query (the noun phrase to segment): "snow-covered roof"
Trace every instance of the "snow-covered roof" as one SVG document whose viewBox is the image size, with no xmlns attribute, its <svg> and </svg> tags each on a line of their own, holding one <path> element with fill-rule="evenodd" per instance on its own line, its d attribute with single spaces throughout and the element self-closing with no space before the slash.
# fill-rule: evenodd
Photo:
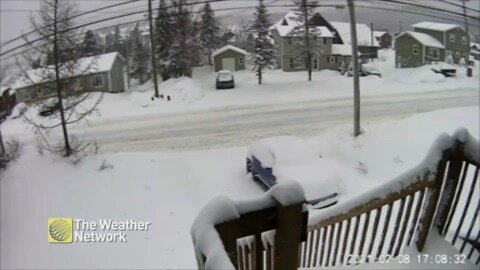
<svg viewBox="0 0 480 270">
<path fill-rule="evenodd" d="M 94 56 L 81 58 L 78 61 L 78 67 L 76 68 L 77 72 L 67 71 L 60 71 L 62 77 L 72 77 L 76 76 L 109 71 L 112 69 L 114 63 L 116 58 L 119 57 L 124 58 L 117 52 L 108 53 Z M 18 79 L 13 83 L 12 88 L 15 89 L 22 88 L 27 86 L 41 83 L 45 83 L 51 81 L 54 76 L 54 70 L 53 66 L 49 66 L 49 67 L 37 69 L 29 70 L 25 71 L 22 75 L 23 79 L 22 78 Z"/>
<path fill-rule="evenodd" d="M 480 48 L 480 44 L 478 43 L 471 42 L 470 45 L 471 48 L 475 46 L 477 49 L 478 51 Z"/>
<path fill-rule="evenodd" d="M 356 23 L 357 37 L 357 41 L 359 46 L 372 46 L 371 39 L 372 32 L 370 28 L 366 24 Z M 331 25 L 336 29 L 338 34 L 342 40 L 344 44 L 351 44 L 350 23 L 346 22 L 331 22 Z M 378 41 L 373 38 L 373 47 L 379 47 Z"/>
<path fill-rule="evenodd" d="M 215 56 L 228 50 L 232 50 L 242 54 L 247 55 L 248 53 L 244 50 L 232 45 L 227 45 L 223 47 L 218 49 L 213 52 L 212 56 Z"/>
<path fill-rule="evenodd" d="M 441 48 L 444 49 L 445 47 L 439 41 L 427 34 L 417 32 L 407 31 L 402 33 L 396 37 L 397 39 L 401 37 L 401 36 L 408 35 L 412 36 L 414 38 L 425 46 Z"/>
<path fill-rule="evenodd" d="M 332 49 L 331 53 L 332 55 L 336 55 L 351 56 L 352 54 L 352 50 L 351 45 L 341 44 L 332 44 Z M 357 51 L 358 55 L 361 55 L 361 53 Z"/>
<path fill-rule="evenodd" d="M 419 28 L 431 30 L 442 31 L 442 32 L 450 30 L 456 28 L 460 27 L 461 28 L 459 25 L 442 23 L 431 22 L 425 21 L 426 22 L 422 22 L 415 24 L 413 24 L 412 27 L 417 28 Z"/>
<path fill-rule="evenodd" d="M 374 37 L 378 38 L 384 35 L 384 34 L 388 34 L 387 33 L 386 31 L 373 31 L 373 33 Z"/>
<path fill-rule="evenodd" d="M 269 29 L 277 29 L 278 32 L 281 37 L 295 36 L 295 34 L 291 32 L 300 25 L 302 25 L 296 19 L 298 15 L 294 12 L 290 11 L 275 24 Z M 321 26 L 315 26 L 317 27 L 312 27 L 312 30 L 315 31 L 315 35 L 318 37 L 333 37 L 333 35 L 327 27 Z"/>
</svg>

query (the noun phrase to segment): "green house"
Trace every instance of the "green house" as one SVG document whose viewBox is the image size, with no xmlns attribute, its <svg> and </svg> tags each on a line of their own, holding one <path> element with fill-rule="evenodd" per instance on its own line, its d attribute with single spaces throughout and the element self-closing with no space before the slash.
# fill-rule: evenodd
<svg viewBox="0 0 480 270">
<path fill-rule="evenodd" d="M 403 32 L 397 35 L 395 43 L 396 61 L 396 67 L 400 68 L 421 66 L 432 62 L 441 61 L 445 61 L 445 47 L 436 39 L 426 34 L 422 33 L 407 31 L 408 32 Z"/>
<path fill-rule="evenodd" d="M 430 22 L 423 22 L 412 25 L 415 32 L 423 33 L 428 35 L 434 38 L 438 41 L 444 46 L 446 55 L 445 58 L 446 61 L 451 61 L 456 64 L 458 64 L 462 58 L 467 59 L 470 51 L 470 38 L 467 32 L 461 27 L 457 25 L 453 24 L 440 23 Z"/>
</svg>

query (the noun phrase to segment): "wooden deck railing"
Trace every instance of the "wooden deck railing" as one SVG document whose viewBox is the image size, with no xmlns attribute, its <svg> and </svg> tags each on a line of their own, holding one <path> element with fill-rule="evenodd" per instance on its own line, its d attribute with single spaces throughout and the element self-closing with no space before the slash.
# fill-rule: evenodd
<svg viewBox="0 0 480 270">
<path fill-rule="evenodd" d="M 480 241 L 479 219 L 480 207 L 479 173 L 480 161 L 480 144 L 465 131 L 459 131 L 452 137 L 439 138 L 423 163 L 405 174 L 368 194 L 356 200 L 338 204 L 327 209 L 321 210 L 320 216 L 310 217 L 310 224 L 307 229 L 307 212 L 302 212 L 302 203 L 286 207 L 279 204 L 274 207 L 243 214 L 236 219 L 216 225 L 215 228 L 234 267 L 238 269 L 287 269 L 340 266 L 389 259 L 399 255 L 405 246 L 414 243 L 420 253 L 424 250 L 428 236 L 432 228 L 437 229 L 443 237 L 475 264 L 480 264 L 480 253 L 475 250 L 474 244 Z M 202 257 L 203 262 L 198 262 L 201 270 L 207 257 Z"/>
<path fill-rule="evenodd" d="M 419 252 L 424 250 L 427 238 L 433 225 L 439 229 L 439 233 L 469 259 L 474 263 L 479 264 L 480 256 L 472 258 L 475 248 L 472 243 L 479 243 L 480 229 L 474 225 L 479 223 L 480 204 L 478 184 L 479 164 L 478 155 L 466 153 L 464 142 L 457 139 L 449 148 L 444 151 L 434 170 L 416 168 L 417 174 L 413 176 L 415 180 L 408 185 L 400 188 L 381 198 L 371 198 L 348 209 L 341 205 L 337 206 L 339 214 L 329 214 L 328 218 L 322 219 L 308 227 L 307 242 L 302 242 L 300 268 L 321 267 L 356 264 L 360 262 L 371 262 L 393 258 L 399 255 L 405 245 L 409 245 L 414 241 Z M 480 152 L 480 145 L 470 136 L 469 141 L 469 148 Z M 476 189 L 477 201 L 471 201 Z M 469 136 L 467 132 L 464 136 Z M 463 237 L 459 238 L 460 233 Z"/>
</svg>

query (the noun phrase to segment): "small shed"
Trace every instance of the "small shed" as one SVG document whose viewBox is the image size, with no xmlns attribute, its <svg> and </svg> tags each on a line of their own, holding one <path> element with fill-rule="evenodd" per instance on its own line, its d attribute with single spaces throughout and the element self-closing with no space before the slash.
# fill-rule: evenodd
<svg viewBox="0 0 480 270">
<path fill-rule="evenodd" d="M 212 56 L 214 61 L 215 72 L 222 70 L 231 70 L 229 71 L 245 70 L 246 55 L 247 57 L 248 53 L 244 50 L 239 48 L 232 45 L 227 45 L 213 52 Z"/>
</svg>

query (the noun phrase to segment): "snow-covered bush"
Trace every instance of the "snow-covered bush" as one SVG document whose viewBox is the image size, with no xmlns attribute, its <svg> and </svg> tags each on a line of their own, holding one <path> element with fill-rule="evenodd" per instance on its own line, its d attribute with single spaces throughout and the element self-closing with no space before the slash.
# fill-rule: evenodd
<svg viewBox="0 0 480 270">
<path fill-rule="evenodd" d="M 20 102 L 14 107 L 11 114 L 11 118 L 14 119 L 15 119 L 21 116 L 26 112 L 28 108 L 26 104 L 24 102 Z"/>
</svg>

